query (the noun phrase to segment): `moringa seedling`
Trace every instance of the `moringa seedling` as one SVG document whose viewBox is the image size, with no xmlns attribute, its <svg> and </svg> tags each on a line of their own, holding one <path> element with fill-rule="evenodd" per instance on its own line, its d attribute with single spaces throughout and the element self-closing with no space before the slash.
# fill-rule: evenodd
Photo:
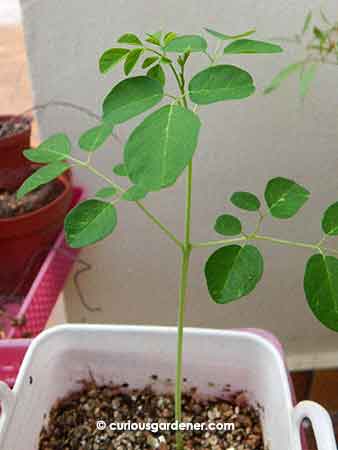
<svg viewBox="0 0 338 450">
<path fill-rule="evenodd" d="M 93 244 L 111 234 L 117 225 L 117 205 L 124 201 L 131 201 L 176 245 L 181 255 L 181 270 L 178 305 L 176 382 L 175 387 L 175 418 L 180 423 L 182 415 L 182 360 L 184 321 L 190 259 L 193 251 L 206 247 L 217 247 L 205 263 L 205 275 L 209 294 L 216 303 L 226 304 L 247 295 L 253 291 L 263 274 L 263 256 L 253 242 L 264 241 L 301 248 L 314 252 L 307 265 L 304 284 L 306 297 L 313 312 L 326 326 L 338 331 L 338 258 L 326 254 L 330 251 L 324 247 L 324 237 L 317 243 L 298 242 L 275 238 L 260 234 L 261 225 L 267 213 L 276 219 L 285 220 L 292 218 L 309 199 L 309 191 L 292 180 L 280 177 L 270 180 L 267 184 L 263 201 L 251 192 L 235 192 L 229 200 L 238 208 L 257 217 L 257 225 L 254 231 L 245 231 L 240 219 L 223 211 L 216 220 L 214 228 L 220 239 L 197 243 L 191 237 L 191 214 L 193 158 L 197 148 L 201 125 L 198 108 L 218 102 L 246 99 L 256 91 L 252 76 L 240 67 L 219 62 L 222 56 L 242 54 L 272 54 L 282 52 L 281 46 L 252 39 L 253 29 L 236 37 L 206 28 L 206 32 L 216 42 L 215 50 L 211 51 L 206 39 L 201 35 L 177 35 L 173 32 L 149 34 L 144 40 L 132 33 L 125 34 L 118 39 L 118 45 L 104 52 L 99 61 L 100 72 L 106 74 L 119 64 L 123 64 L 126 77 L 112 88 L 103 101 L 102 118 L 99 125 L 85 132 L 79 139 L 79 147 L 89 155 L 86 159 L 80 160 L 72 156 L 70 140 L 63 134 L 57 134 L 44 141 L 37 149 L 24 151 L 30 161 L 46 164 L 24 182 L 18 192 L 19 197 L 57 177 L 71 167 L 85 168 L 103 180 L 103 187 L 90 199 L 83 202 L 70 211 L 65 221 L 65 232 L 69 246 L 78 248 Z M 186 179 L 185 227 L 183 240 L 176 235 L 141 201 L 146 197 L 173 185 L 184 172 Z M 124 146 L 122 162 L 109 175 L 100 171 L 92 164 L 92 156 L 110 137 L 115 127 L 155 107 L 131 133 Z M 325 212 L 322 225 L 325 236 L 338 234 L 338 202 Z M 185 70 L 189 60 L 201 56 L 201 70 L 187 82 Z M 177 92 L 167 92 L 167 76 L 172 75 L 177 84 Z M 128 178 L 131 187 L 123 189 L 114 176 Z M 177 449 L 183 449 L 182 435 L 177 432 Z M 142 75 L 130 76 L 137 66 Z"/>
</svg>

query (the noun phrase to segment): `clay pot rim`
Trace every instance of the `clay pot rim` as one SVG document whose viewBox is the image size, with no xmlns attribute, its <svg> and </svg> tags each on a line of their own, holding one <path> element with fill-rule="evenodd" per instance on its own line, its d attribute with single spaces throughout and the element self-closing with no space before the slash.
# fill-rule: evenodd
<svg viewBox="0 0 338 450">
<path fill-rule="evenodd" d="M 70 181 L 67 176 L 63 174 L 56 178 L 64 185 L 64 189 L 61 194 L 52 201 L 42 207 L 37 209 L 37 210 L 9 218 L 0 218 L 0 226 L 8 225 L 19 222 L 28 220 L 34 218 L 34 217 L 44 213 L 51 209 L 58 203 L 63 201 L 63 199 L 69 195 L 69 191 L 72 189 L 72 185 Z"/>
<path fill-rule="evenodd" d="M 25 135 L 28 133 L 31 133 L 32 129 L 32 125 L 33 119 L 30 117 L 23 115 L 17 115 L 11 114 L 13 115 L 7 114 L 9 115 L 0 115 L 0 123 L 2 123 L 8 121 L 13 120 L 14 124 L 16 122 L 20 122 L 25 121 L 27 124 L 27 128 L 21 131 L 16 133 L 9 136 L 0 137 L 0 143 L 1 145 L 8 140 L 15 139 L 20 136 Z"/>
</svg>

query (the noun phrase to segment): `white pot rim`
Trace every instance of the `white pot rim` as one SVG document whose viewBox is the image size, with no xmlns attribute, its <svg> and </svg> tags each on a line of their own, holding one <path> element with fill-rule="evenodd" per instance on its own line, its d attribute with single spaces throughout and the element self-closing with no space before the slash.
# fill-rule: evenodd
<svg viewBox="0 0 338 450">
<path fill-rule="evenodd" d="M 109 325 L 67 324 L 47 330 L 34 340 L 26 354 L 13 390 L 9 390 L 6 385 L 0 383 L 0 398 L 3 404 L 4 416 L 0 422 L 0 442 L 14 450 L 21 450 L 20 442 L 29 442 L 29 447 L 36 445 L 37 430 L 41 429 L 42 413 L 47 413 L 57 398 L 74 388 L 74 383 L 86 376 L 88 367 L 97 369 L 97 375 L 105 380 L 115 378 L 116 373 L 135 386 L 143 386 L 146 375 L 151 370 L 158 370 L 163 375 L 173 372 L 176 350 L 175 340 L 177 333 L 176 327 L 133 325 Z M 330 416 L 324 408 L 314 402 L 304 401 L 294 407 L 287 368 L 284 361 L 282 349 L 276 338 L 271 333 L 257 329 L 239 329 L 223 330 L 192 328 L 185 328 L 185 367 L 192 382 L 201 388 L 202 394 L 207 394 L 208 381 L 214 376 L 219 386 L 227 380 L 231 381 L 234 392 L 238 388 L 247 390 L 264 408 L 262 419 L 266 444 L 272 450 L 301 450 L 300 426 L 304 418 L 309 418 L 312 422 L 319 450 L 337 450 Z M 32 374 L 34 379 L 32 386 L 27 382 Z"/>
</svg>

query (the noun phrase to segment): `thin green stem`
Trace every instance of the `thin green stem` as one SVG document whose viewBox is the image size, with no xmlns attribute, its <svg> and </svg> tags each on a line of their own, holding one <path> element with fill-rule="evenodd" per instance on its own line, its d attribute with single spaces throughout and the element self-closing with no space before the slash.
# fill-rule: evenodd
<svg viewBox="0 0 338 450">
<path fill-rule="evenodd" d="M 88 170 L 99 178 L 100 178 L 112 186 L 119 191 L 119 192 L 124 193 L 125 191 L 122 187 L 117 184 L 111 179 L 91 165 L 90 164 L 87 158 L 87 161 L 82 161 L 73 157 L 68 156 L 68 159 L 72 161 L 78 165 L 79 166 Z"/>
<path fill-rule="evenodd" d="M 145 213 L 147 217 L 151 220 L 178 246 L 182 249 L 183 249 L 183 244 L 171 231 L 144 206 L 140 201 L 136 201 L 137 206 Z"/>
<path fill-rule="evenodd" d="M 189 245 L 190 247 L 191 224 L 191 216 L 192 194 L 192 162 L 191 160 L 188 166 L 187 179 L 186 207 L 186 211 L 185 232 L 185 245 L 186 249 Z"/>
<path fill-rule="evenodd" d="M 311 244 L 300 242 L 293 241 L 282 239 L 280 239 L 268 236 L 258 235 L 254 235 L 250 237 L 253 240 L 261 240 L 284 245 L 295 247 L 310 249 L 314 250 L 318 250 L 321 248 L 316 244 Z"/>
<path fill-rule="evenodd" d="M 214 54 L 211 58 L 210 56 L 211 65 L 215 65 L 217 62 L 220 56 L 220 51 L 222 46 L 222 42 L 220 41 L 218 41 L 216 47 Z"/>
<path fill-rule="evenodd" d="M 174 63 L 169 63 L 169 66 L 176 80 L 180 90 L 181 94 L 184 95 L 185 93 L 183 87 L 183 93 L 182 90 L 180 77 L 176 69 L 173 64 Z"/>
<path fill-rule="evenodd" d="M 176 373 L 175 396 L 175 419 L 179 424 L 182 420 L 182 374 L 183 352 L 184 325 L 185 321 L 185 310 L 188 281 L 189 266 L 191 250 L 192 250 L 190 239 L 191 229 L 191 213 L 192 191 L 192 163 L 190 162 L 187 172 L 186 203 L 185 210 L 185 233 L 184 246 L 182 254 L 181 272 L 179 298 L 177 328 L 177 350 Z M 178 450 L 183 450 L 183 439 L 182 434 L 179 430 L 176 434 L 176 446 Z"/>
<path fill-rule="evenodd" d="M 176 100 L 179 98 L 169 93 L 165 93 L 164 95 L 169 98 Z"/>
<path fill-rule="evenodd" d="M 318 247 L 322 247 L 322 246 L 326 240 L 327 238 L 326 234 L 325 236 L 324 234 L 323 237 L 318 241 L 317 245 Z"/>
<path fill-rule="evenodd" d="M 209 52 L 206 51 L 202 52 L 206 55 L 211 63 L 212 64 L 214 63 L 214 59 L 213 58 L 209 53 Z"/>
<path fill-rule="evenodd" d="M 146 50 L 155 54 L 161 57 L 161 58 L 164 57 L 164 54 L 160 53 L 160 52 L 155 50 L 155 49 L 148 47 L 144 47 L 144 50 Z"/>
<path fill-rule="evenodd" d="M 182 420 L 182 373 L 183 351 L 184 330 L 185 314 L 186 296 L 188 284 L 189 263 L 190 259 L 191 248 L 183 249 L 182 256 L 180 284 L 178 313 L 177 332 L 177 343 L 176 366 L 175 398 L 175 420 L 180 424 Z M 183 450 L 183 437 L 181 432 L 177 430 L 176 437 L 176 446 L 177 450 Z"/>
<path fill-rule="evenodd" d="M 192 248 L 200 248 L 216 246 L 223 245 L 231 244 L 247 240 L 247 238 L 243 236 L 238 238 L 221 240 L 210 241 L 202 242 L 192 242 L 191 244 Z"/>
<path fill-rule="evenodd" d="M 182 249 L 183 248 L 183 244 L 163 223 L 143 205 L 143 203 L 139 201 L 135 201 L 136 205 L 145 213 L 147 217 L 163 231 L 174 243 Z M 120 193 L 122 194 L 127 191 L 121 187 L 121 186 L 117 184 L 111 179 L 101 172 L 94 167 L 89 164 L 88 161 L 85 162 L 69 156 L 68 160 L 69 159 L 75 163 L 79 166 L 88 169 L 92 173 L 106 182 L 115 188 Z"/>
<path fill-rule="evenodd" d="M 176 368 L 175 391 L 175 420 L 180 424 L 182 420 L 182 378 L 183 348 L 184 334 L 185 312 L 188 282 L 189 267 L 191 250 L 192 250 L 191 241 L 191 216 L 192 194 L 192 161 L 188 164 L 187 175 L 186 196 L 185 213 L 185 230 L 184 243 L 182 251 L 181 273 L 180 282 L 177 327 L 177 343 Z M 177 77 L 179 88 L 182 94 L 182 100 L 184 108 L 188 108 L 187 101 L 185 95 L 185 88 L 184 65 L 182 66 L 180 76 Z M 183 450 L 184 446 L 183 441 L 183 436 L 181 432 L 177 430 L 176 437 L 176 450 Z"/>
<path fill-rule="evenodd" d="M 223 245 L 227 245 L 243 241 L 252 241 L 256 240 L 261 241 L 266 241 L 282 245 L 286 245 L 292 247 L 308 249 L 317 251 L 321 253 L 327 252 L 331 253 L 338 254 L 338 250 L 333 249 L 321 246 L 325 240 L 323 237 L 319 242 L 314 244 L 294 241 L 283 239 L 276 238 L 268 236 L 253 233 L 250 235 L 244 236 L 232 239 L 218 240 L 213 241 L 197 242 L 192 242 L 191 245 L 192 248 L 201 248 L 218 246 Z"/>
</svg>

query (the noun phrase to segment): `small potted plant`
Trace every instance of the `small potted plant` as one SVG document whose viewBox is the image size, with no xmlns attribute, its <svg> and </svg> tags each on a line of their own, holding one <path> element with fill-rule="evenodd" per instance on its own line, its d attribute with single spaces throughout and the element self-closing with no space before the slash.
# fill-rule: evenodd
<svg viewBox="0 0 338 450">
<path fill-rule="evenodd" d="M 84 160 L 73 157 L 65 135 L 53 136 L 66 144 L 52 148 L 42 145 L 39 149 L 25 151 L 25 155 L 31 162 L 47 164 L 23 183 L 17 194 L 19 199 L 72 167 L 87 169 L 102 180 L 103 186 L 92 198 L 79 204 L 65 218 L 65 232 L 70 246 L 78 248 L 90 245 L 110 235 L 117 226 L 117 206 L 124 201 L 132 202 L 176 247 L 181 258 L 177 328 L 73 325 L 62 327 L 46 333 L 35 342 L 28 352 L 13 393 L 1 385 L 5 415 L 0 440 L 3 448 L 21 450 L 23 439 L 27 448 L 58 449 L 65 445 L 72 449 L 153 448 L 181 450 L 185 448 L 234 449 L 292 448 L 300 450 L 299 425 L 306 415 L 315 421 L 319 450 L 335 450 L 335 444 L 327 413 L 320 407 L 310 402 L 293 407 L 287 374 L 282 358 L 277 349 L 257 332 L 184 329 L 190 258 L 200 248 L 214 248 L 205 265 L 205 276 L 211 298 L 218 304 L 227 304 L 251 293 L 262 277 L 264 266 L 262 253 L 253 243 L 263 241 L 302 249 L 313 254 L 306 266 L 304 287 L 308 302 L 315 315 L 328 327 L 338 331 L 335 281 L 338 270 L 338 260 L 319 238 L 316 243 L 298 242 L 261 234 L 261 225 L 267 214 L 282 221 L 293 217 L 309 199 L 310 193 L 306 188 L 285 177 L 268 180 L 264 195 L 266 207 L 256 194 L 244 191 L 232 193 L 230 201 L 240 209 L 257 216 L 257 227 L 246 231 L 240 219 L 221 211 L 213 226 L 220 239 L 196 243 L 191 236 L 191 206 L 193 186 L 193 160 L 202 123 L 198 115 L 199 108 L 218 102 L 248 98 L 255 90 L 253 78 L 248 72 L 236 66 L 219 62 L 222 56 L 241 54 L 275 54 L 283 51 L 278 45 L 252 39 L 253 30 L 235 37 L 206 28 L 206 33 L 216 40 L 216 51 L 210 51 L 205 37 L 198 35 L 177 35 L 173 32 L 149 34 L 144 40 L 130 32 L 118 38 L 118 46 L 107 50 L 100 59 L 99 68 L 105 74 L 122 62 L 126 78 L 113 87 L 104 100 L 101 124 L 83 133 L 78 144 L 87 155 Z M 143 199 L 173 185 L 183 173 L 186 178 L 186 198 L 184 238 L 177 236 L 144 204 Z M 130 187 L 124 190 L 111 174 L 102 173 L 92 163 L 93 154 L 111 135 L 113 128 L 157 106 L 131 133 L 124 147 L 123 161 L 113 169 L 114 174 L 130 180 Z M 177 423 L 176 436 L 164 433 L 152 439 L 147 433 L 117 437 L 107 426 L 108 421 L 128 419 L 173 422 Z M 227 417 L 235 422 L 235 433 L 183 433 L 181 426 L 190 420 L 225 421 Z M 330 207 L 323 216 L 322 227 L 326 235 L 338 234 L 338 218 Z M 186 79 L 186 66 L 195 55 L 203 57 L 200 71 L 190 79 Z M 56 400 L 75 389 L 82 378 L 89 380 L 84 389 L 53 406 Z M 261 404 L 264 438 L 257 418 L 246 402 Z M 236 392 L 246 389 L 248 400 L 237 396 L 233 402 L 226 398 L 229 390 Z M 169 73 L 177 83 L 177 92 L 169 92 L 165 81 Z M 142 57 L 142 75 L 130 76 Z M 43 430 L 44 416 L 51 411 L 49 422 Z M 152 379 L 154 389 L 142 389 Z M 204 400 L 196 400 L 196 386 Z M 191 389 L 183 396 L 183 385 Z M 168 388 L 175 394 L 163 395 Z M 20 428 L 20 443 L 16 437 Z M 106 385 L 98 387 L 97 380 Z M 136 411 L 144 411 L 141 418 Z"/>
<path fill-rule="evenodd" d="M 41 170 L 39 165 L 33 164 L 24 157 L 23 150 L 30 148 L 31 120 L 22 116 L 3 116 L 0 121 L 0 151 L 1 155 L 0 170 L 0 265 L 7 269 L 1 271 L 0 280 L 0 292 L 1 306 L 11 303 L 18 303 L 22 302 L 38 272 L 42 262 L 47 254 L 61 229 L 72 198 L 72 188 L 69 178 L 64 174 L 57 175 L 48 183 L 43 186 L 32 187 L 31 192 L 22 199 L 17 199 L 16 193 L 21 184 L 33 174 Z M 64 147 L 67 143 L 52 139 L 36 149 L 60 146 Z"/>
</svg>

